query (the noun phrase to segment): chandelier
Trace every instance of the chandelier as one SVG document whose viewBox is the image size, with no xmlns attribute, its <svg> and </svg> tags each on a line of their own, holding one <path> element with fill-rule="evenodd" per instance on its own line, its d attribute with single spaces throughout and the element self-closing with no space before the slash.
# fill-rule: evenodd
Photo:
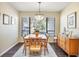
<svg viewBox="0 0 79 59">
<path fill-rule="evenodd" d="M 40 6 L 41 2 L 38 2 L 39 8 L 38 14 L 35 15 L 35 19 L 38 20 L 43 20 L 44 19 L 44 15 L 42 13 L 41 15 Z"/>
</svg>

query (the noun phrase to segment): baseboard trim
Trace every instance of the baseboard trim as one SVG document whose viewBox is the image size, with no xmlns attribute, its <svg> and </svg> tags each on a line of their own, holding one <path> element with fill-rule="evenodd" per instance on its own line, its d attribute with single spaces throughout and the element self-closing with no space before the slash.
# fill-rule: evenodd
<svg viewBox="0 0 79 59">
<path fill-rule="evenodd" d="M 11 46 L 5 50 L 1 53 L 0 52 L 0 56 L 1 56 L 8 51 L 18 43 L 17 41 L 16 43 Z"/>
</svg>

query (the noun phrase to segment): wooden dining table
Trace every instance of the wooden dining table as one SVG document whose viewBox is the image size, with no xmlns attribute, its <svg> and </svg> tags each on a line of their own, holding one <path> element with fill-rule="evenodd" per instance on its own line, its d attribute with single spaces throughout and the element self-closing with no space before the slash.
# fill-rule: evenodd
<svg viewBox="0 0 79 59">
<path fill-rule="evenodd" d="M 37 35 L 33 34 L 30 34 L 26 36 L 25 35 L 24 39 L 35 38 L 38 38 L 45 39 L 46 41 L 47 37 L 43 34 L 39 34 L 38 37 L 35 36 Z"/>
</svg>

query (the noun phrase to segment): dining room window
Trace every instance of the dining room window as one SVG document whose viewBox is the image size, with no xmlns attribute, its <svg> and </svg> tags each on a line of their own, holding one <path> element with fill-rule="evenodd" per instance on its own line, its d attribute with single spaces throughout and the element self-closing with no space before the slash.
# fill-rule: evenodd
<svg viewBox="0 0 79 59">
<path fill-rule="evenodd" d="M 35 31 L 36 30 L 40 30 L 38 31 L 42 34 L 46 33 L 46 18 L 45 18 L 42 20 L 36 20 L 33 16 L 31 19 L 31 33 L 34 33 Z"/>
<path fill-rule="evenodd" d="M 51 39 L 53 39 L 55 35 L 55 17 L 47 17 L 47 32 L 49 35 Z"/>
<path fill-rule="evenodd" d="M 21 26 L 22 24 L 21 31 L 21 36 L 27 35 L 30 34 L 30 25 L 29 27 L 30 23 L 29 21 L 30 21 L 28 16 L 24 17 L 22 17 L 22 22 Z"/>
<path fill-rule="evenodd" d="M 22 34 L 21 32 L 22 36 L 26 34 L 27 35 L 35 32 L 36 29 L 40 31 L 41 35 L 42 34 L 48 33 L 51 38 L 53 38 L 55 34 L 55 18 L 51 16 L 52 17 L 46 17 L 42 20 L 37 20 L 33 17 L 31 17 L 25 16 L 27 17 L 22 17 L 22 32 L 21 30 Z"/>
</svg>

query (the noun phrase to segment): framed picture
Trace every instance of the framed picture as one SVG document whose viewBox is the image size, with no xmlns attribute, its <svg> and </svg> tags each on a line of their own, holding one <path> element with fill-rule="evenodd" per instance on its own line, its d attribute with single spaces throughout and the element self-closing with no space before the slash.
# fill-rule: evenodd
<svg viewBox="0 0 79 59">
<path fill-rule="evenodd" d="M 15 23 L 14 19 L 15 18 L 11 16 L 11 22 L 9 23 L 14 24 Z"/>
<path fill-rule="evenodd" d="M 10 16 L 9 16 L 5 14 L 3 14 L 3 24 L 8 25 L 9 24 Z"/>
<path fill-rule="evenodd" d="M 70 28 L 76 28 L 76 12 L 72 13 L 71 14 L 67 16 L 67 27 Z"/>
</svg>

